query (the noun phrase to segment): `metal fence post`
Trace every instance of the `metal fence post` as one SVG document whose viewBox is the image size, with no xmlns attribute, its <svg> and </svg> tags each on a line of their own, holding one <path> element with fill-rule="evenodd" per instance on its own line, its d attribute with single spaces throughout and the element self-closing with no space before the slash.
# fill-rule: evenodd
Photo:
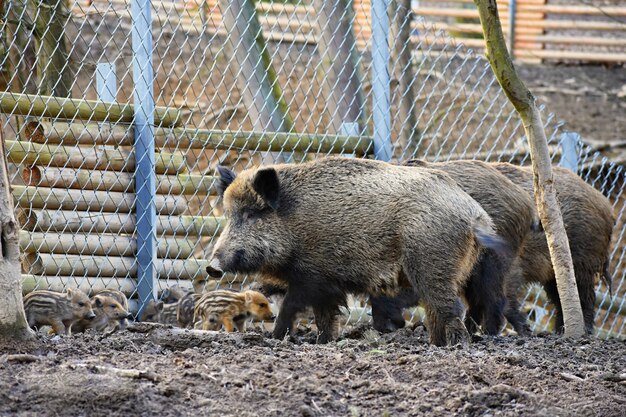
<svg viewBox="0 0 626 417">
<path fill-rule="evenodd" d="M 558 165 L 569 169 L 575 173 L 578 173 L 579 155 L 578 150 L 578 146 L 580 142 L 580 135 L 574 132 L 566 132 L 561 135 L 560 143 L 562 151 L 562 155 Z"/>
<path fill-rule="evenodd" d="M 115 102 L 117 95 L 117 84 L 115 63 L 98 63 L 96 67 L 96 86 L 98 99 L 104 102 Z M 114 149 L 114 146 L 106 145 L 101 145 L 100 149 Z M 103 126 L 103 123 L 99 123 L 99 126 Z"/>
<path fill-rule="evenodd" d="M 115 64 L 111 63 L 98 63 L 96 67 L 96 79 L 98 99 L 105 102 L 115 102 L 117 93 L 117 85 Z"/>
<path fill-rule="evenodd" d="M 388 40 L 389 28 L 388 14 L 389 0 L 372 0 L 372 58 L 373 124 L 374 151 L 376 159 L 388 161 L 392 158 L 390 107 L 390 85 L 389 62 L 390 56 Z"/>
<path fill-rule="evenodd" d="M 154 127 L 154 112 L 155 108 L 153 88 L 152 45 L 152 32 L 151 5 L 150 0 L 132 0 L 132 57 L 134 96 L 135 150 L 136 166 L 134 179 L 136 192 L 135 208 L 137 249 L 136 260 L 138 265 L 137 288 L 139 299 L 139 315 L 149 301 L 156 298 L 156 270 L 155 266 L 156 256 L 156 216 L 155 197 L 156 189 Z"/>
</svg>

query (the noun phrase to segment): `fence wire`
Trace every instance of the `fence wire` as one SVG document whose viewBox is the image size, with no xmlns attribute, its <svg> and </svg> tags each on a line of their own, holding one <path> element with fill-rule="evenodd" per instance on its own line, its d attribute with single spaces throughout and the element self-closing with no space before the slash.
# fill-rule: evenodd
<svg viewBox="0 0 626 417">
<path fill-rule="evenodd" d="M 213 169 L 220 163 L 239 170 L 262 163 L 298 162 L 334 154 L 373 157 L 374 121 L 372 31 L 370 1 L 331 0 L 289 1 L 152 1 L 151 9 L 155 103 L 158 107 L 154 129 L 155 155 L 135 155 L 132 115 L 123 109 L 102 108 L 102 102 L 134 103 L 134 88 L 131 3 L 126 0 L 63 1 L 59 0 L 12 0 L 4 2 L 0 56 L 2 72 L 2 127 L 6 143 L 18 219 L 22 225 L 23 274 L 24 290 L 80 288 L 91 293 L 104 288 L 120 289 L 134 301 L 141 266 L 138 260 L 135 191 L 149 183 L 137 183 L 136 165 L 143 158 L 154 158 L 156 176 L 157 298 L 174 285 L 199 291 L 222 287 L 247 287 L 255 277 L 229 276 L 220 281 L 206 280 L 206 259 L 223 223 L 221 208 L 213 187 Z M 394 162 L 416 157 L 434 161 L 473 159 L 529 164 L 529 155 L 522 124 L 498 85 L 485 58 L 454 41 L 449 35 L 411 11 L 411 1 L 391 1 L 389 17 L 390 132 Z M 599 283 L 597 321 L 599 336 L 623 336 L 626 287 L 624 261 L 624 170 L 581 142 L 578 146 L 580 176 L 610 198 L 618 219 L 613 238 L 610 269 L 614 277 L 613 295 Z M 525 308 L 537 331 L 548 329 L 553 312 L 541 290 L 529 287 Z M 555 163 L 560 161 L 564 127 L 554 115 L 544 112 L 544 123 Z M 368 306 L 361 300 L 354 300 L 348 321 L 357 323 L 368 319 Z M 69 103 L 63 97 L 88 101 Z"/>
</svg>

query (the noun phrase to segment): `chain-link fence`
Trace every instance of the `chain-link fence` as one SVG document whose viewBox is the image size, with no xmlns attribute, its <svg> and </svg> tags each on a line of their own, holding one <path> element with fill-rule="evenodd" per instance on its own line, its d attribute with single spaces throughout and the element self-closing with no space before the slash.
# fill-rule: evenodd
<svg viewBox="0 0 626 417">
<path fill-rule="evenodd" d="M 410 1 L 391 2 L 387 20 L 370 17 L 386 15 L 385 1 L 346 1 L 153 1 L 148 1 L 98 0 L 67 3 L 61 0 L 13 0 L 4 2 L 0 55 L 2 64 L 2 126 L 10 165 L 17 215 L 23 227 L 19 240 L 24 254 L 23 273 L 24 291 L 78 287 L 90 292 L 105 288 L 119 288 L 131 298 L 133 309 L 175 284 L 198 291 L 224 286 L 247 286 L 255 277 L 230 276 L 221 281 L 207 281 L 205 260 L 224 220 L 213 187 L 213 170 L 220 163 L 239 170 L 262 163 L 303 161 L 332 154 L 389 158 L 396 162 L 413 156 L 438 161 L 465 158 L 526 164 L 530 159 L 520 120 L 501 91 L 486 60 L 411 14 Z M 611 198 L 618 219 L 610 261 L 615 283 L 612 297 L 604 286 L 598 286 L 600 307 L 596 322 L 602 335 L 624 333 L 624 276 L 623 170 L 565 134 L 553 115 L 545 115 L 545 127 L 557 163 L 562 156 L 562 140 L 572 149 L 581 176 Z M 530 287 L 526 301 L 537 330 L 546 329 L 552 312 L 542 292 Z M 350 318 L 356 322 L 367 319 L 367 311 L 355 305 Z M 151 244 L 151 231 L 156 229 L 156 245 Z"/>
</svg>

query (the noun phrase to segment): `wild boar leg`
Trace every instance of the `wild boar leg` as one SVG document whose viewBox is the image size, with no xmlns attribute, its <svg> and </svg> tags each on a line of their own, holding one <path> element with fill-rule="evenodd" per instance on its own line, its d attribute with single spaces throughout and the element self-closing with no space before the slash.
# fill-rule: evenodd
<svg viewBox="0 0 626 417">
<path fill-rule="evenodd" d="M 286 293 L 276 320 L 273 332 L 273 337 L 277 339 L 281 339 L 285 337 L 285 335 L 289 334 L 291 335 L 294 329 L 294 321 L 297 313 L 306 307 L 302 302 L 304 298 L 290 289 Z"/>
<path fill-rule="evenodd" d="M 336 316 L 340 313 L 336 307 L 316 306 L 314 309 L 315 322 L 318 329 L 318 334 L 317 343 L 324 344 L 333 340 L 335 336 Z"/>
<path fill-rule="evenodd" d="M 244 332 L 245 330 L 245 325 L 246 321 L 245 317 L 237 320 L 234 320 L 235 327 L 237 328 L 238 332 Z"/>
<path fill-rule="evenodd" d="M 65 335 L 70 335 L 70 331 L 69 327 L 66 327 L 64 323 L 60 320 L 54 320 L 51 324 L 52 329 L 55 334 L 60 335 L 64 334 Z"/>
<path fill-rule="evenodd" d="M 469 342 L 469 335 L 465 326 L 461 319 L 464 307 L 462 301 L 454 294 L 452 298 L 445 294 L 441 294 L 436 297 L 432 296 L 423 298 L 430 301 L 425 303 L 426 317 L 426 323 L 429 331 L 430 339 L 430 343 L 439 346 L 462 344 L 464 345 Z"/>
<path fill-rule="evenodd" d="M 499 256 L 496 252 L 488 248 L 473 268 L 470 279 L 466 285 L 465 295 L 469 305 L 466 323 L 469 332 L 473 334 L 476 330 L 475 325 L 481 325 L 485 333 L 489 335 L 499 335 L 505 324 L 504 310 L 507 303 L 504 284 L 504 279 L 511 266 L 511 261 L 507 258 Z"/>
<path fill-rule="evenodd" d="M 223 325 L 227 333 L 228 332 L 233 332 L 234 330 L 234 324 L 232 318 L 228 317 L 224 317 L 223 320 Z"/>
<path fill-rule="evenodd" d="M 520 310 L 521 306 L 519 301 L 515 300 L 509 299 L 508 304 L 505 310 L 505 314 L 506 318 L 511 325 L 518 334 L 520 336 L 529 336 L 531 333 L 530 327 L 526 319 L 526 317 Z"/>
<path fill-rule="evenodd" d="M 562 313 L 562 309 L 555 279 L 544 284 L 544 288 L 548 296 L 548 298 L 555 308 L 555 329 L 554 329 L 556 333 L 562 333 L 564 325 Z"/>
<path fill-rule="evenodd" d="M 587 334 L 592 334 L 593 332 L 595 321 L 595 309 L 596 297 L 594 279 L 596 272 L 589 269 L 589 267 L 582 268 L 578 268 L 574 265 L 575 272 L 578 279 L 577 282 L 577 286 Z"/>
</svg>

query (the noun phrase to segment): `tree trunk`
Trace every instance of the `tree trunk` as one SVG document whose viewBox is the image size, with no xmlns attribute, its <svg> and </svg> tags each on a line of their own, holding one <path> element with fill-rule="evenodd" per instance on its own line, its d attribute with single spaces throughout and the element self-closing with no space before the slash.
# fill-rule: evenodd
<svg viewBox="0 0 626 417">
<path fill-rule="evenodd" d="M 19 229 L 14 214 L 13 199 L 11 193 L 7 167 L 6 155 L 1 125 L 0 127 L 0 338 L 15 339 L 25 339 L 32 338 L 33 334 L 27 323 L 23 304 L 21 286 L 21 271 L 19 245 Z"/>
<path fill-rule="evenodd" d="M 535 103 L 535 98 L 517 75 L 506 46 L 498 14 L 496 0 L 474 0 L 478 8 L 486 44 L 486 54 L 494 73 L 505 93 L 520 115 L 529 143 L 532 162 L 535 194 L 539 215 L 546 235 L 556 279 L 564 317 L 565 335 L 571 337 L 579 337 L 585 334 L 584 321 L 575 278 L 569 244 L 556 196 L 547 141 L 540 113 Z"/>
<path fill-rule="evenodd" d="M 277 75 L 272 65 L 270 56 L 257 15 L 254 0 L 221 0 L 220 5 L 224 26 L 228 32 L 226 43 L 229 59 L 233 60 L 230 64 L 230 70 L 237 75 L 237 82 L 245 103 L 254 130 L 262 131 L 285 132 L 293 130 L 293 123 L 288 113 L 288 107 L 278 82 Z"/>
<path fill-rule="evenodd" d="M 395 142 L 395 156 L 400 158 L 404 155 L 412 156 L 419 139 L 419 133 L 415 108 L 415 95 L 413 89 L 416 80 L 412 62 L 412 56 L 413 48 L 410 42 L 411 32 L 411 0 L 394 0 L 390 1 L 391 33 L 390 39 L 392 43 L 391 50 L 393 54 L 392 59 L 393 76 L 397 84 L 395 94 L 398 103 L 397 116 L 393 118 L 395 126 L 394 130 L 399 132 L 398 138 Z"/>
<path fill-rule="evenodd" d="M 6 72 L 7 72 L 9 87 L 8 91 L 15 93 L 30 92 L 36 92 L 36 87 L 34 77 L 30 77 L 31 69 L 34 65 L 34 54 L 32 45 L 29 44 L 29 35 L 32 25 L 29 14 L 27 11 L 27 0 L 14 0 L 6 4 L 7 23 L 6 24 L 5 43 L 8 47 L 7 53 L 8 55 Z M 0 1 L 1 5 L 0 9 L 5 14 L 5 1 Z"/>
<path fill-rule="evenodd" d="M 38 7 L 33 12 L 35 19 L 35 27 L 37 59 L 38 94 L 49 95 L 59 97 L 70 97 L 73 80 L 70 73 L 69 60 L 65 38 L 65 26 L 69 12 L 66 6 L 65 0 L 37 0 L 34 4 Z"/>
<path fill-rule="evenodd" d="M 354 17 L 351 0 L 316 0 L 314 4 L 317 15 L 320 34 L 318 45 L 321 63 L 317 70 L 317 77 L 321 84 L 322 101 L 326 103 L 326 111 L 331 118 L 326 133 L 339 134 L 361 134 L 365 128 L 365 101 L 362 86 L 358 55 L 355 38 L 352 28 Z M 358 123 L 358 132 L 348 130 L 342 131 L 343 123 Z"/>
</svg>

